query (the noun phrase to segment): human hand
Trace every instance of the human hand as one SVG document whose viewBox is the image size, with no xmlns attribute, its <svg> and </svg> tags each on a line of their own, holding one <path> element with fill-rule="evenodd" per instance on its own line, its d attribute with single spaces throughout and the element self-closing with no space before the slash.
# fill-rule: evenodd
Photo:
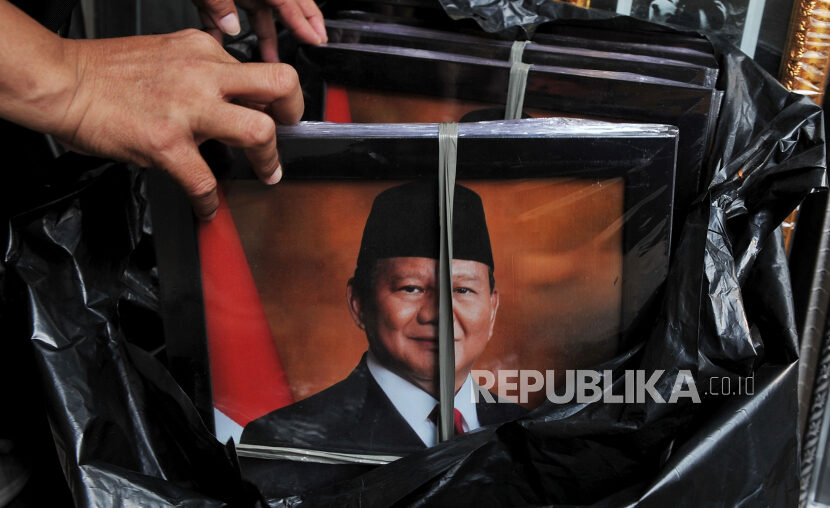
<svg viewBox="0 0 830 508">
<path fill-rule="evenodd" d="M 327 36 L 322 14 L 313 0 L 235 0 L 193 0 L 198 8 L 206 30 L 221 43 L 223 34 L 236 35 L 240 30 L 239 19 L 235 4 L 242 8 L 247 12 L 253 32 L 257 35 L 263 60 L 267 62 L 278 62 L 277 37 L 273 16 L 275 10 L 283 24 L 292 31 L 295 37 L 302 42 L 319 45 L 327 42 Z"/>
<path fill-rule="evenodd" d="M 198 145 L 209 138 L 231 145 L 242 147 L 260 179 L 269 184 L 277 183 L 282 174 L 277 152 L 274 119 L 285 124 L 297 123 L 302 115 L 303 101 L 296 72 L 288 65 L 259 63 L 241 64 L 228 55 L 215 40 L 203 32 L 188 30 L 171 34 L 114 39 L 65 41 L 67 60 L 75 66 L 77 79 L 70 99 L 59 108 L 55 121 L 44 128 L 72 150 L 160 168 L 171 174 L 185 190 L 198 217 L 208 220 L 215 214 L 218 204 L 215 178 L 198 151 Z"/>
</svg>

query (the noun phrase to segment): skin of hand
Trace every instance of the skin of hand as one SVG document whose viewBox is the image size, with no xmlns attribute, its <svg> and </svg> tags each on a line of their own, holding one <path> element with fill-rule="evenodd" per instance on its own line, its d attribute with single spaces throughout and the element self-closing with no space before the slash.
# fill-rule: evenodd
<svg viewBox="0 0 830 508">
<path fill-rule="evenodd" d="M 313 0 L 235 0 L 193 0 L 199 11 L 207 32 L 221 42 L 223 33 L 230 35 L 236 35 L 241 31 L 236 4 L 247 12 L 252 29 L 258 38 L 262 57 L 265 62 L 278 62 L 277 45 L 277 36 L 273 16 L 274 12 L 299 41 L 316 45 L 324 44 L 328 41 L 322 13 Z"/>
<path fill-rule="evenodd" d="M 55 136 L 63 144 L 76 151 L 166 170 L 184 188 L 198 217 L 209 221 L 218 207 L 216 180 L 197 149 L 199 144 L 210 138 L 243 148 L 260 180 L 271 185 L 282 177 L 276 146 L 275 120 L 285 125 L 298 122 L 303 112 L 303 100 L 296 72 L 289 65 L 262 63 L 241 64 L 228 55 L 210 35 L 193 29 L 164 35 L 95 40 L 67 40 L 53 34 L 4 0 L 0 0 L 0 33 L 16 51 L 5 51 L 0 58 L 0 116 L 20 125 Z"/>
</svg>

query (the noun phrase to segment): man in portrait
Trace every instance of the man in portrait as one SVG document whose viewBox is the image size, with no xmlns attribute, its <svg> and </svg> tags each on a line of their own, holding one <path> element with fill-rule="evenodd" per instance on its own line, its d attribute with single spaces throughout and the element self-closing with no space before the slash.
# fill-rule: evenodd
<svg viewBox="0 0 830 508">
<path fill-rule="evenodd" d="M 439 241 L 437 181 L 415 181 L 387 189 L 376 196 L 365 225 L 354 275 L 347 284 L 347 301 L 354 323 L 367 334 L 368 349 L 349 377 L 315 395 L 254 420 L 246 426 L 241 439 L 242 444 L 298 448 L 347 453 L 403 455 L 437 443 L 438 365 L 438 287 L 437 272 Z M 469 372 L 491 339 L 500 296 L 495 285 L 493 256 L 481 199 L 474 191 L 456 184 L 453 214 L 452 298 L 455 350 L 455 429 L 457 434 L 474 431 L 482 426 L 506 422 L 523 414 L 525 410 L 513 403 L 487 402 L 483 396 L 474 401 L 475 386 Z"/>
</svg>

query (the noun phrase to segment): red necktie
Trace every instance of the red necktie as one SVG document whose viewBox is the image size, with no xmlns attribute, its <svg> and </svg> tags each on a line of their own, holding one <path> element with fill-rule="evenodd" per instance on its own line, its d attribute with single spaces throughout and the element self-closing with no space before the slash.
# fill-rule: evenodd
<svg viewBox="0 0 830 508">
<path fill-rule="evenodd" d="M 454 408 L 454 430 L 456 435 L 461 435 L 465 433 L 463 426 L 463 417 L 460 411 Z M 440 409 L 438 403 L 428 417 L 428 419 L 437 425 L 440 418 Z"/>
</svg>

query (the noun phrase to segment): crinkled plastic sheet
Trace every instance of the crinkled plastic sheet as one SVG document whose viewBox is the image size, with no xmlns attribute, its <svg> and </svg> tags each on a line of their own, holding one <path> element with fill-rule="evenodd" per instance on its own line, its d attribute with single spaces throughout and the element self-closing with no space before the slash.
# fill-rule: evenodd
<svg viewBox="0 0 830 508">
<path fill-rule="evenodd" d="M 563 2 L 550 2 L 546 0 L 531 0 L 527 2 L 515 2 L 505 1 L 493 2 L 486 0 L 439 0 L 445 11 L 452 19 L 459 20 L 470 18 L 475 21 L 487 32 L 513 36 L 521 33 L 532 34 L 539 25 L 550 22 L 584 23 L 588 26 L 601 26 L 650 31 L 666 30 L 657 25 L 607 11 L 585 9 Z"/>
<path fill-rule="evenodd" d="M 62 466 L 77 506 L 161 505 L 218 506 L 224 501 L 245 505 L 258 496 L 240 480 L 233 451 L 216 441 L 161 363 L 132 342 L 151 344 L 158 338 L 146 335 L 159 332 L 146 319 L 158 315 L 158 292 L 147 203 L 144 194 L 144 174 L 137 169 L 69 155 L 62 160 L 64 171 L 89 169 L 82 181 L 64 188 L 63 198 L 13 217 L 5 263 L 27 287 L 28 323 L 41 382 L 40 395 L 45 399 Z M 3 339 L 21 340 L 20 336 Z"/>
<path fill-rule="evenodd" d="M 715 180 L 688 218 L 665 289 L 662 308 L 642 331 L 643 342 L 612 361 L 608 369 L 666 369 L 657 390 L 666 395 L 673 372 L 688 368 L 701 388 L 713 377 L 755 375 L 754 397 L 704 397 L 702 404 L 546 405 L 524 418 L 488 432 L 470 434 L 371 471 L 357 479 L 298 497 L 269 500 L 273 505 L 334 504 L 373 506 L 396 504 L 591 504 L 607 506 L 793 505 L 798 495 L 796 408 L 797 340 L 786 259 L 777 225 L 807 193 L 826 186 L 824 138 L 821 111 L 807 99 L 785 91 L 748 58 L 715 40 L 722 64 L 721 87 L 727 92 L 709 165 Z M 28 314 L 4 318 L 25 320 L 32 333 L 4 337 L 4 341 L 31 340 L 53 433 L 69 484 L 78 505 L 254 505 L 258 495 L 241 480 L 233 452 L 213 439 L 187 398 L 158 361 L 131 343 L 147 339 L 143 320 L 128 320 L 129 307 L 158 315 L 153 267 L 144 250 L 152 235 L 141 171 L 105 164 L 55 200 L 13 218 L 6 252 L 4 285 L 15 279 L 25 284 Z M 485 28 L 498 29 L 556 19 L 609 18 L 613 15 L 578 10 L 568 5 L 538 0 L 538 4 L 444 4 L 450 14 L 489 20 Z"/>
</svg>

